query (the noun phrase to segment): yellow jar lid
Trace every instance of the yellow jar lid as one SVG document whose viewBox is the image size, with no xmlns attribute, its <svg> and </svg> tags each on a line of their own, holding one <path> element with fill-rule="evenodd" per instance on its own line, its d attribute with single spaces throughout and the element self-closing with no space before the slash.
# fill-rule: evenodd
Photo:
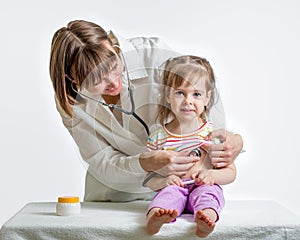
<svg viewBox="0 0 300 240">
<path fill-rule="evenodd" d="M 78 203 L 79 201 L 79 197 L 75 196 L 60 196 L 62 197 L 58 197 L 58 202 L 61 203 Z"/>
</svg>

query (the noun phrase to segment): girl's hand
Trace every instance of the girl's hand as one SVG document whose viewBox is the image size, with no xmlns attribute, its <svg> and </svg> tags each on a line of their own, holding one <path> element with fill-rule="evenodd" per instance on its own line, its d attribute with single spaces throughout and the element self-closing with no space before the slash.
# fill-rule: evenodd
<svg viewBox="0 0 300 240">
<path fill-rule="evenodd" d="M 204 184 L 209 185 L 213 185 L 214 183 L 213 171 L 210 169 L 208 170 L 200 170 L 200 171 L 196 177 L 194 178 L 195 180 L 195 184 L 198 185 L 202 185 Z"/>
<path fill-rule="evenodd" d="M 149 180 L 146 185 L 151 189 L 155 191 L 157 191 L 161 190 L 161 189 L 171 185 L 176 185 L 182 187 L 184 187 L 184 185 L 182 181 L 178 176 L 174 175 L 171 175 L 167 177 L 156 176 Z"/>
<path fill-rule="evenodd" d="M 167 150 L 155 150 L 157 151 L 145 152 L 140 155 L 140 163 L 142 167 L 145 171 L 152 171 L 156 172 L 162 176 L 171 176 L 169 175 L 183 176 L 190 168 L 194 166 L 195 162 L 199 161 L 201 159 L 196 156 L 186 156 L 189 154 L 186 152 L 178 152 Z"/>
<path fill-rule="evenodd" d="M 222 142 L 219 144 L 205 144 L 201 146 L 202 148 L 206 150 L 209 155 L 211 159 L 211 162 L 214 167 L 219 168 L 225 167 L 233 163 L 234 161 L 241 151 L 243 147 L 243 141 L 240 135 L 236 134 L 234 134 L 223 129 L 221 129 L 213 132 L 208 135 L 205 140 L 209 141 L 213 141 L 216 137 L 217 138 Z"/>
<path fill-rule="evenodd" d="M 174 185 L 181 186 L 179 187 L 184 187 L 184 185 L 181 179 L 182 178 L 177 177 L 179 176 L 173 175 L 171 175 L 162 179 L 164 179 L 164 182 L 165 186 Z"/>
</svg>

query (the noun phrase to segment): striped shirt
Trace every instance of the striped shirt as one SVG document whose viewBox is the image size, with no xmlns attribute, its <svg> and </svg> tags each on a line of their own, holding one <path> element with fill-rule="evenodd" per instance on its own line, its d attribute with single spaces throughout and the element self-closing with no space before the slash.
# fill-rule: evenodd
<svg viewBox="0 0 300 240">
<path fill-rule="evenodd" d="M 196 148 L 200 147 L 205 143 L 212 143 L 209 141 L 204 140 L 209 133 L 213 131 L 213 125 L 209 122 L 204 122 L 198 129 L 193 132 L 188 134 L 184 134 L 180 135 L 171 133 L 163 126 L 154 131 L 148 138 L 147 143 L 147 149 L 150 151 L 162 149 L 167 150 L 171 150 L 179 152 L 184 151 L 190 151 Z"/>
</svg>

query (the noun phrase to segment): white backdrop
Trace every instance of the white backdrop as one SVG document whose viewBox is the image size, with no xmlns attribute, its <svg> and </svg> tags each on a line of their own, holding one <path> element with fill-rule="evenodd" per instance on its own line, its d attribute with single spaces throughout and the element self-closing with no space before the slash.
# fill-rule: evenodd
<svg viewBox="0 0 300 240">
<path fill-rule="evenodd" d="M 139 36 L 161 36 L 173 50 L 186 54 L 193 54 L 203 56 L 210 60 L 218 79 L 227 116 L 227 127 L 243 135 L 246 150 L 236 162 L 238 169 L 238 177 L 234 183 L 225 187 L 226 199 L 273 199 L 300 215 L 299 196 L 299 161 L 300 149 L 297 137 L 300 133 L 299 96 L 300 16 L 300 2 L 296 0 L 251 0 L 246 1 L 232 0 L 164 0 L 153 0 L 142 3 L 140 0 L 74 1 L 51 0 L 46 3 L 30 1 L 11 1 L 0 5 L 0 32 L 1 94 L 0 141 L 1 151 L 0 184 L 1 194 L 0 217 L 0 226 L 28 202 L 39 201 L 56 201 L 58 195 L 75 194 L 83 199 L 85 168 L 79 158 L 76 146 L 69 134 L 63 126 L 55 107 L 51 82 L 49 76 L 49 58 L 50 42 L 55 31 L 71 20 L 82 19 L 96 22 L 106 29 L 111 29 L 124 37 Z"/>
</svg>

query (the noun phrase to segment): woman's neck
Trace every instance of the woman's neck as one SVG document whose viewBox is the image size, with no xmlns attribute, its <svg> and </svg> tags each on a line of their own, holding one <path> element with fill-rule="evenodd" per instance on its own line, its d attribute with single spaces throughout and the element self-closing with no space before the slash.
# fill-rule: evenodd
<svg viewBox="0 0 300 240">
<path fill-rule="evenodd" d="M 102 95 L 102 97 L 105 101 L 107 104 L 118 104 L 118 103 L 120 99 L 120 95 L 113 96 L 109 95 Z"/>
</svg>

